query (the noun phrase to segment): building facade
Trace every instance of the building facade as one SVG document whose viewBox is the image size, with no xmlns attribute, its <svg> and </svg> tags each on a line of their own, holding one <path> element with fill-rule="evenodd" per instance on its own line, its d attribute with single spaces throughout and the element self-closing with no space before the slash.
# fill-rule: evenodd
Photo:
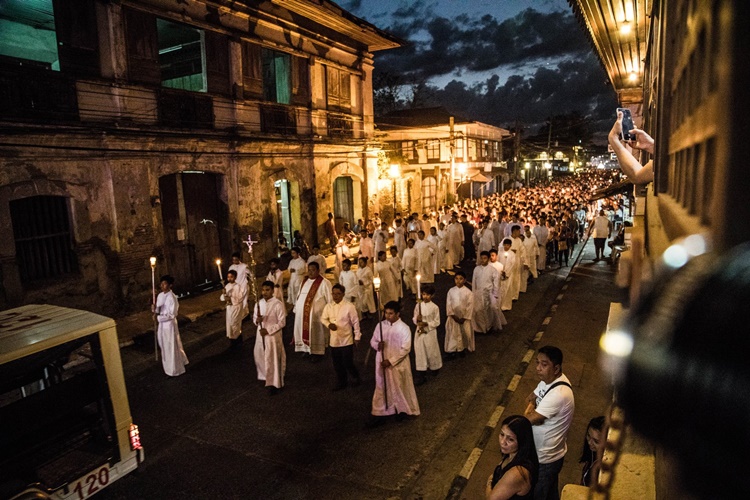
<svg viewBox="0 0 750 500">
<path fill-rule="evenodd" d="M 394 210 L 403 214 L 409 212 L 423 213 L 433 211 L 457 198 L 479 197 L 503 190 L 503 183 L 510 179 L 504 162 L 502 140 L 511 136 L 509 130 L 451 115 L 446 109 L 438 107 L 411 109 L 395 111 L 377 119 L 379 138 L 384 142 L 388 165 L 388 169 L 380 169 L 381 214 L 393 214 Z M 395 189 L 395 204 L 389 205 L 385 193 L 390 191 L 392 203 Z"/>
<path fill-rule="evenodd" d="M 275 255 L 279 235 L 291 244 L 292 232 L 299 229 L 308 242 L 325 244 L 323 226 L 328 212 L 335 212 L 338 219 L 352 221 L 377 205 L 377 148 L 373 145 L 372 84 L 373 52 L 398 46 L 400 41 L 327 1 L 296 0 L 265 2 L 215 0 L 8 0 L 0 5 L 0 247 L 0 307 L 42 301 L 112 313 L 141 303 L 150 292 L 149 256 L 157 256 L 157 273 L 173 273 L 182 292 L 218 278 L 214 261 L 241 249 L 248 234 L 258 241 L 256 258 L 260 263 Z"/>
</svg>

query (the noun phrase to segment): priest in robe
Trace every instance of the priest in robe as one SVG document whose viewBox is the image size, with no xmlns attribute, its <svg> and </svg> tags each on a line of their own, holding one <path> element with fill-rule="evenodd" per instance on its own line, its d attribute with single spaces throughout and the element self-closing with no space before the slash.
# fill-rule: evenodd
<svg viewBox="0 0 750 500">
<path fill-rule="evenodd" d="M 455 286 L 448 291 L 446 302 L 446 310 L 447 318 L 444 351 L 452 357 L 459 353 L 463 356 L 466 349 L 473 353 L 475 349 L 474 335 L 472 326 L 473 304 L 473 294 L 465 285 L 465 274 L 461 271 L 457 271 L 454 277 Z"/>
<path fill-rule="evenodd" d="M 178 300 L 172 289 L 174 278 L 168 274 L 160 278 L 160 286 L 161 292 L 158 296 L 153 309 L 158 325 L 157 337 L 161 353 L 164 372 L 169 376 L 178 376 L 185 373 L 185 365 L 188 364 L 188 359 L 184 351 L 179 333 L 177 318 L 179 307 Z"/>
<path fill-rule="evenodd" d="M 400 281 L 397 275 L 395 274 L 390 262 L 388 262 L 386 252 L 383 250 L 378 253 L 378 261 L 375 266 L 375 275 L 379 277 L 381 281 L 380 288 L 380 300 L 384 303 L 399 300 L 399 287 Z"/>
<path fill-rule="evenodd" d="M 478 263 L 473 272 L 472 286 L 474 309 L 472 317 L 472 325 L 473 331 L 481 333 L 489 333 L 494 329 L 495 323 L 495 316 L 493 308 L 493 299 L 496 294 L 495 287 L 498 280 L 497 270 L 489 264 L 490 255 L 488 251 L 481 251 Z"/>
<path fill-rule="evenodd" d="M 300 293 L 294 309 L 295 315 L 294 331 L 295 351 L 314 355 L 323 356 L 328 343 L 328 329 L 319 321 L 325 305 L 332 300 L 331 292 L 332 284 L 320 274 L 320 269 L 317 262 L 309 262 L 307 270 L 308 274 L 301 286 Z"/>
<path fill-rule="evenodd" d="M 274 283 L 270 280 L 264 282 L 261 286 L 261 298 L 254 309 L 253 322 L 258 327 L 254 349 L 254 356 L 258 380 L 264 381 L 270 395 L 276 394 L 284 385 L 284 380 L 286 365 L 286 356 L 282 336 L 282 331 L 286 323 L 286 309 L 284 303 L 274 295 Z"/>
<path fill-rule="evenodd" d="M 418 241 L 416 241 L 414 247 L 417 253 L 418 264 L 417 267 L 417 274 L 421 274 L 421 283 L 429 284 L 434 282 L 435 254 L 437 250 L 432 243 L 425 239 L 425 232 L 421 229 L 418 233 Z"/>
<path fill-rule="evenodd" d="M 518 275 L 517 270 L 517 258 L 515 253 L 511 249 L 512 242 L 510 238 L 506 238 L 503 242 L 503 251 L 498 253 L 498 260 L 503 266 L 503 274 L 501 280 L 501 307 L 502 311 L 508 311 L 512 309 L 513 299 L 513 292 L 512 288 L 513 284 L 512 277 Z"/>
</svg>

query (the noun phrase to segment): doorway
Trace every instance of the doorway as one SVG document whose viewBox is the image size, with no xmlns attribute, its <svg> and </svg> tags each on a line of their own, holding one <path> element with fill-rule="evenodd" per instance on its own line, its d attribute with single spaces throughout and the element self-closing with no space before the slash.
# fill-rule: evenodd
<svg viewBox="0 0 750 500">
<path fill-rule="evenodd" d="M 352 178 L 348 176 L 342 176 L 335 179 L 334 184 L 334 214 L 337 231 L 340 231 L 344 222 L 348 222 L 351 227 L 354 223 L 354 184 Z M 335 241 L 330 244 L 334 245 Z"/>
<path fill-rule="evenodd" d="M 200 171 L 188 171 L 160 177 L 159 183 L 165 246 L 164 251 L 168 271 L 175 277 L 175 291 L 182 293 L 219 280 L 215 262 L 218 257 L 225 260 L 229 253 L 228 206 L 222 197 L 224 176 Z"/>
</svg>

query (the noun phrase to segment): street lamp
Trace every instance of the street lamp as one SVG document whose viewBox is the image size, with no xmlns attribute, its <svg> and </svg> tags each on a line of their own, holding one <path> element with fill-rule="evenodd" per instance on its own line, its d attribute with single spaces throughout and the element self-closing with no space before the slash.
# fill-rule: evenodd
<svg viewBox="0 0 750 500">
<path fill-rule="evenodd" d="M 400 168 L 400 164 L 396 163 L 391 163 L 389 170 L 389 175 L 392 180 L 392 184 L 393 210 L 393 219 L 395 220 L 397 210 L 396 201 L 396 179 L 400 177 L 401 173 Z"/>
</svg>

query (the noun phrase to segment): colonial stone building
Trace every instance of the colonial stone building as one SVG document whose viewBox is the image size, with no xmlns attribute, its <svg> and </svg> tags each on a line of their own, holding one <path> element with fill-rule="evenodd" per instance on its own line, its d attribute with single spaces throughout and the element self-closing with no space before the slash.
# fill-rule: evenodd
<svg viewBox="0 0 750 500">
<path fill-rule="evenodd" d="M 477 197 L 502 190 L 502 183 L 508 180 L 508 172 L 502 159 L 503 153 L 502 140 L 511 136 L 508 130 L 453 115 L 441 107 L 398 110 L 377 118 L 377 125 L 386 146 L 385 151 L 392 169 L 381 173 L 381 211 L 384 215 L 393 214 L 394 210 L 404 213 L 433 211 L 458 195 L 464 198 Z M 385 192 L 390 192 L 390 201 L 386 200 Z"/>
<path fill-rule="evenodd" d="M 259 263 L 274 255 L 279 234 L 290 242 L 293 230 L 300 230 L 308 242 L 326 244 L 322 225 L 330 211 L 341 221 L 366 216 L 369 206 L 377 206 L 377 149 L 373 144 L 372 88 L 373 52 L 398 46 L 400 41 L 326 0 L 253 1 L 203 0 L 9 0 L 0 3 L 0 296 L 0 308 L 27 302 L 48 302 L 113 313 L 133 305 L 142 307 L 150 294 L 150 255 L 158 257 L 157 272 L 176 275 L 177 289 L 186 291 L 218 277 L 214 261 L 242 248 L 242 240 L 252 233 Z"/>
</svg>

